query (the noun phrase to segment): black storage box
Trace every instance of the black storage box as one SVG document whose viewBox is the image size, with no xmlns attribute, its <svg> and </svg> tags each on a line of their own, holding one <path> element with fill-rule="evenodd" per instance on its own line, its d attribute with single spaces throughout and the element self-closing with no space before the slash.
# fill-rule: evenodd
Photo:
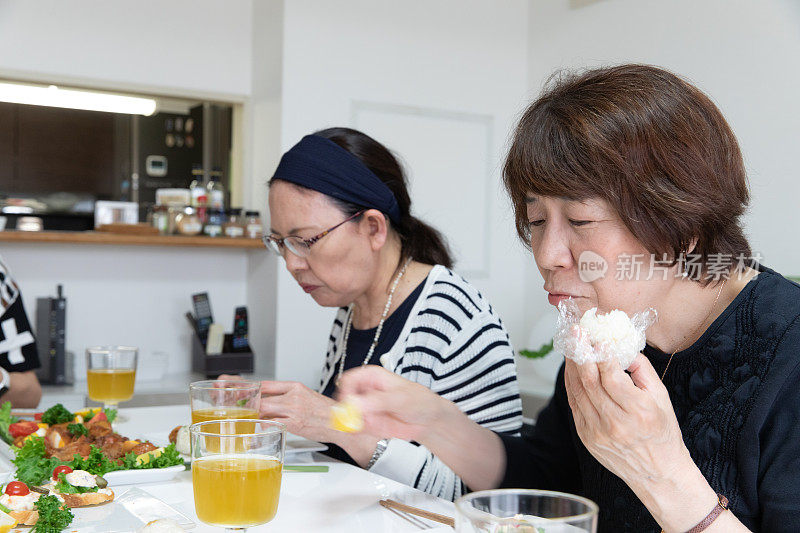
<svg viewBox="0 0 800 533">
<path fill-rule="evenodd" d="M 203 374 L 209 379 L 216 378 L 222 374 L 254 373 L 254 356 L 248 344 L 246 350 L 232 351 L 232 334 L 225 334 L 222 353 L 217 355 L 207 355 L 204 347 L 199 337 L 193 333 L 192 338 L 192 371 Z"/>
</svg>

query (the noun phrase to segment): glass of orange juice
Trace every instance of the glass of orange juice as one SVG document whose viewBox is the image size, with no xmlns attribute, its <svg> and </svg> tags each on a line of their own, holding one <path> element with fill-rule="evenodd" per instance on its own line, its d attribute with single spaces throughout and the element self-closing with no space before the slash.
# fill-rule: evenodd
<svg viewBox="0 0 800 533">
<path fill-rule="evenodd" d="M 227 419 L 194 423 L 189 427 L 192 453 L 192 477 L 195 507 L 198 518 L 206 524 L 224 528 L 228 531 L 244 531 L 249 527 L 265 524 L 273 519 L 277 511 L 280 491 L 285 441 L 285 426 L 277 422 L 251 419 Z M 238 431 L 245 423 L 250 429 L 246 432 Z"/>
<path fill-rule="evenodd" d="M 190 383 L 190 395 L 191 419 L 192 424 L 213 420 L 230 419 L 255 419 L 259 418 L 260 383 L 243 380 L 207 380 Z M 239 425 L 240 432 L 249 431 L 250 426 Z"/>
<path fill-rule="evenodd" d="M 103 403 L 106 408 L 117 408 L 118 403 L 130 400 L 134 394 L 134 387 L 137 364 L 138 349 L 134 347 L 122 346 L 99 346 L 87 348 L 86 352 L 88 397 L 92 400 Z"/>
</svg>

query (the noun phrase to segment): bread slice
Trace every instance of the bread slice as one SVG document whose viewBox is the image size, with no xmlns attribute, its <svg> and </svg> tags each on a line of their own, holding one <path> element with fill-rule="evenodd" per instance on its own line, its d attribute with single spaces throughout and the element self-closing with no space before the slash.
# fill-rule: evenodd
<svg viewBox="0 0 800 533">
<path fill-rule="evenodd" d="M 110 489 L 101 489 L 97 492 L 91 492 L 80 494 L 67 494 L 59 493 L 69 508 L 85 507 L 95 505 L 99 505 L 113 500 L 115 496 L 113 491 Z"/>
<path fill-rule="evenodd" d="M 11 517 L 18 521 L 18 525 L 32 526 L 35 525 L 38 520 L 39 515 L 37 510 L 28 510 L 24 511 L 12 511 L 8 513 Z"/>
</svg>

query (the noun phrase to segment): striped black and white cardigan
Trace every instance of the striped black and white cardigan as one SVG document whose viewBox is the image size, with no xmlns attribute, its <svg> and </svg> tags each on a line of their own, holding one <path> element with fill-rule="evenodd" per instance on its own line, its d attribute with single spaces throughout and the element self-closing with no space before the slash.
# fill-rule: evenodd
<svg viewBox="0 0 800 533">
<path fill-rule="evenodd" d="M 396 343 L 380 357 L 381 365 L 407 379 L 424 385 L 455 404 L 475 422 L 498 433 L 515 435 L 522 426 L 522 414 L 512 346 L 502 322 L 482 295 L 464 279 L 441 265 L 433 267 Z M 451 501 L 468 490 L 456 474 L 422 445 L 393 438 L 370 471 Z M 319 391 L 323 391 L 329 380 L 335 379 L 337 365 L 342 353 L 343 326 L 350 308 L 339 308 L 329 339 L 326 361 Z"/>
</svg>

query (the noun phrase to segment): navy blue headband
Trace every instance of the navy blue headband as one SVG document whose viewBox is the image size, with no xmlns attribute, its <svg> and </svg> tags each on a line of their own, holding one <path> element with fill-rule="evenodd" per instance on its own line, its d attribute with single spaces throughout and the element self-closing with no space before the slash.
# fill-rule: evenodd
<svg viewBox="0 0 800 533">
<path fill-rule="evenodd" d="M 374 208 L 383 212 L 396 224 L 400 224 L 400 210 L 395 197 L 389 188 L 358 158 L 334 142 L 318 135 L 307 135 L 283 155 L 272 179 L 281 179 L 366 208 Z"/>
</svg>

